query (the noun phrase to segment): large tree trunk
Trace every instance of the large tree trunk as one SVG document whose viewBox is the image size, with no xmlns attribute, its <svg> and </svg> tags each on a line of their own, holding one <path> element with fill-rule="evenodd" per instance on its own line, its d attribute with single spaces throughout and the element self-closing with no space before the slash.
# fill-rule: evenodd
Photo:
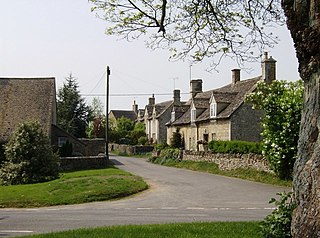
<svg viewBox="0 0 320 238">
<path fill-rule="evenodd" d="M 287 24 L 294 42 L 299 63 L 299 69 L 300 75 L 305 83 L 304 102 L 298 147 L 298 156 L 295 164 L 293 177 L 294 177 L 293 185 L 294 195 L 294 199 L 297 205 L 293 215 L 292 228 L 293 237 L 299 238 L 302 237 L 320 237 L 320 139 L 319 135 L 320 127 L 320 0 L 282 0 L 282 6 L 285 12 L 287 19 Z"/>
<path fill-rule="evenodd" d="M 305 82 L 304 105 L 303 114 L 301 124 L 298 152 L 298 156 L 294 170 L 294 179 L 293 183 L 294 187 L 294 197 L 297 207 L 293 214 L 292 231 L 294 237 L 320 237 L 320 139 L 319 135 L 320 123 L 320 107 L 319 103 L 320 97 L 320 72 L 312 75 L 309 80 Z"/>
</svg>

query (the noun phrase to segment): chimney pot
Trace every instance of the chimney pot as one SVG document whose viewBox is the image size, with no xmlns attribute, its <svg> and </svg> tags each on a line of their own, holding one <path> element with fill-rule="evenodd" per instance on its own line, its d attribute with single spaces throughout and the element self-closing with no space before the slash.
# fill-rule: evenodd
<svg viewBox="0 0 320 238">
<path fill-rule="evenodd" d="M 180 90 L 176 89 L 173 91 L 174 96 L 173 97 L 174 105 L 179 105 L 180 103 Z"/>
<path fill-rule="evenodd" d="M 233 69 L 231 70 L 232 72 L 232 84 L 233 86 L 238 82 L 240 81 L 240 69 Z"/>
<path fill-rule="evenodd" d="M 153 93 L 152 97 L 149 98 L 149 105 L 155 105 L 155 98 Z"/>
<path fill-rule="evenodd" d="M 264 60 L 263 58 L 261 63 L 262 69 L 262 79 L 268 84 L 272 83 L 272 81 L 276 80 L 276 62 L 278 62 L 271 57 L 273 56 L 268 57 L 268 53 L 266 51 L 264 54 Z"/>
<path fill-rule="evenodd" d="M 202 92 L 202 79 L 194 79 L 190 81 L 190 94 L 191 98 L 194 98 L 195 97 L 197 93 Z"/>
</svg>

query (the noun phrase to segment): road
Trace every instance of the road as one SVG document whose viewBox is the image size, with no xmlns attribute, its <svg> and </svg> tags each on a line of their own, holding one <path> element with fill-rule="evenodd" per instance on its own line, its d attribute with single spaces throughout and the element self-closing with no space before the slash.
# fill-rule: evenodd
<svg viewBox="0 0 320 238">
<path fill-rule="evenodd" d="M 262 220 L 274 207 L 267 202 L 278 192 L 284 191 L 285 188 L 215 175 L 162 166 L 149 163 L 142 159 L 113 156 L 109 156 L 117 167 L 143 177 L 150 186 L 150 189 L 137 195 L 125 199 L 114 201 L 89 203 L 85 204 L 26 209 L 0 209 L 0 237 L 6 237 L 59 231 L 79 228 L 127 224 L 149 224 L 175 222 L 214 221 L 239 221 Z"/>
</svg>

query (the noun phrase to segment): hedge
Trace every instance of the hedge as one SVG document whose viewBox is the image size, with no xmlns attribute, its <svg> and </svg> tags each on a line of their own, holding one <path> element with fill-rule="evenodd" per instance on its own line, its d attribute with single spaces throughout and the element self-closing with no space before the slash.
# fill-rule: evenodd
<svg viewBox="0 0 320 238">
<path fill-rule="evenodd" d="M 255 142 L 239 141 L 211 141 L 208 146 L 209 150 L 214 152 L 217 153 L 226 153 L 245 154 L 251 153 L 258 154 L 262 154 L 262 144 L 260 143 Z"/>
</svg>

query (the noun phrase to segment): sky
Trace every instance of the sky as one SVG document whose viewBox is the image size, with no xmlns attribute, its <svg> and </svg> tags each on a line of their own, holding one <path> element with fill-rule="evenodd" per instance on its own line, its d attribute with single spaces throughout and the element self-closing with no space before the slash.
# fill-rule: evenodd
<svg viewBox="0 0 320 238">
<path fill-rule="evenodd" d="M 134 99 L 141 109 L 148 103 L 148 98 L 155 93 L 156 103 L 172 99 L 172 93 L 174 89 L 180 89 L 182 94 L 182 100 L 188 100 L 189 85 L 190 79 L 203 79 L 203 90 L 209 90 L 223 86 L 231 82 L 231 69 L 238 68 L 237 63 L 230 60 L 222 61 L 216 71 L 208 72 L 209 60 L 190 66 L 188 62 L 179 61 L 174 63 L 169 61 L 169 52 L 165 50 L 157 50 L 153 51 L 145 47 L 143 40 L 129 42 L 104 34 L 107 23 L 97 17 L 91 11 L 91 6 L 87 0 L 0 0 L 0 77 L 55 77 L 57 89 L 61 87 L 67 76 L 71 73 L 78 81 L 80 92 L 90 106 L 93 97 L 97 97 L 105 103 L 105 84 L 105 70 L 107 65 L 111 68 L 109 109 L 131 110 Z M 277 79 L 294 81 L 299 79 L 297 61 L 292 41 L 286 26 L 273 29 L 280 39 L 280 43 L 268 51 L 273 58 L 277 60 Z M 261 74 L 261 66 L 259 62 L 244 65 L 252 70 L 241 70 L 241 79 L 251 78 Z"/>
</svg>

